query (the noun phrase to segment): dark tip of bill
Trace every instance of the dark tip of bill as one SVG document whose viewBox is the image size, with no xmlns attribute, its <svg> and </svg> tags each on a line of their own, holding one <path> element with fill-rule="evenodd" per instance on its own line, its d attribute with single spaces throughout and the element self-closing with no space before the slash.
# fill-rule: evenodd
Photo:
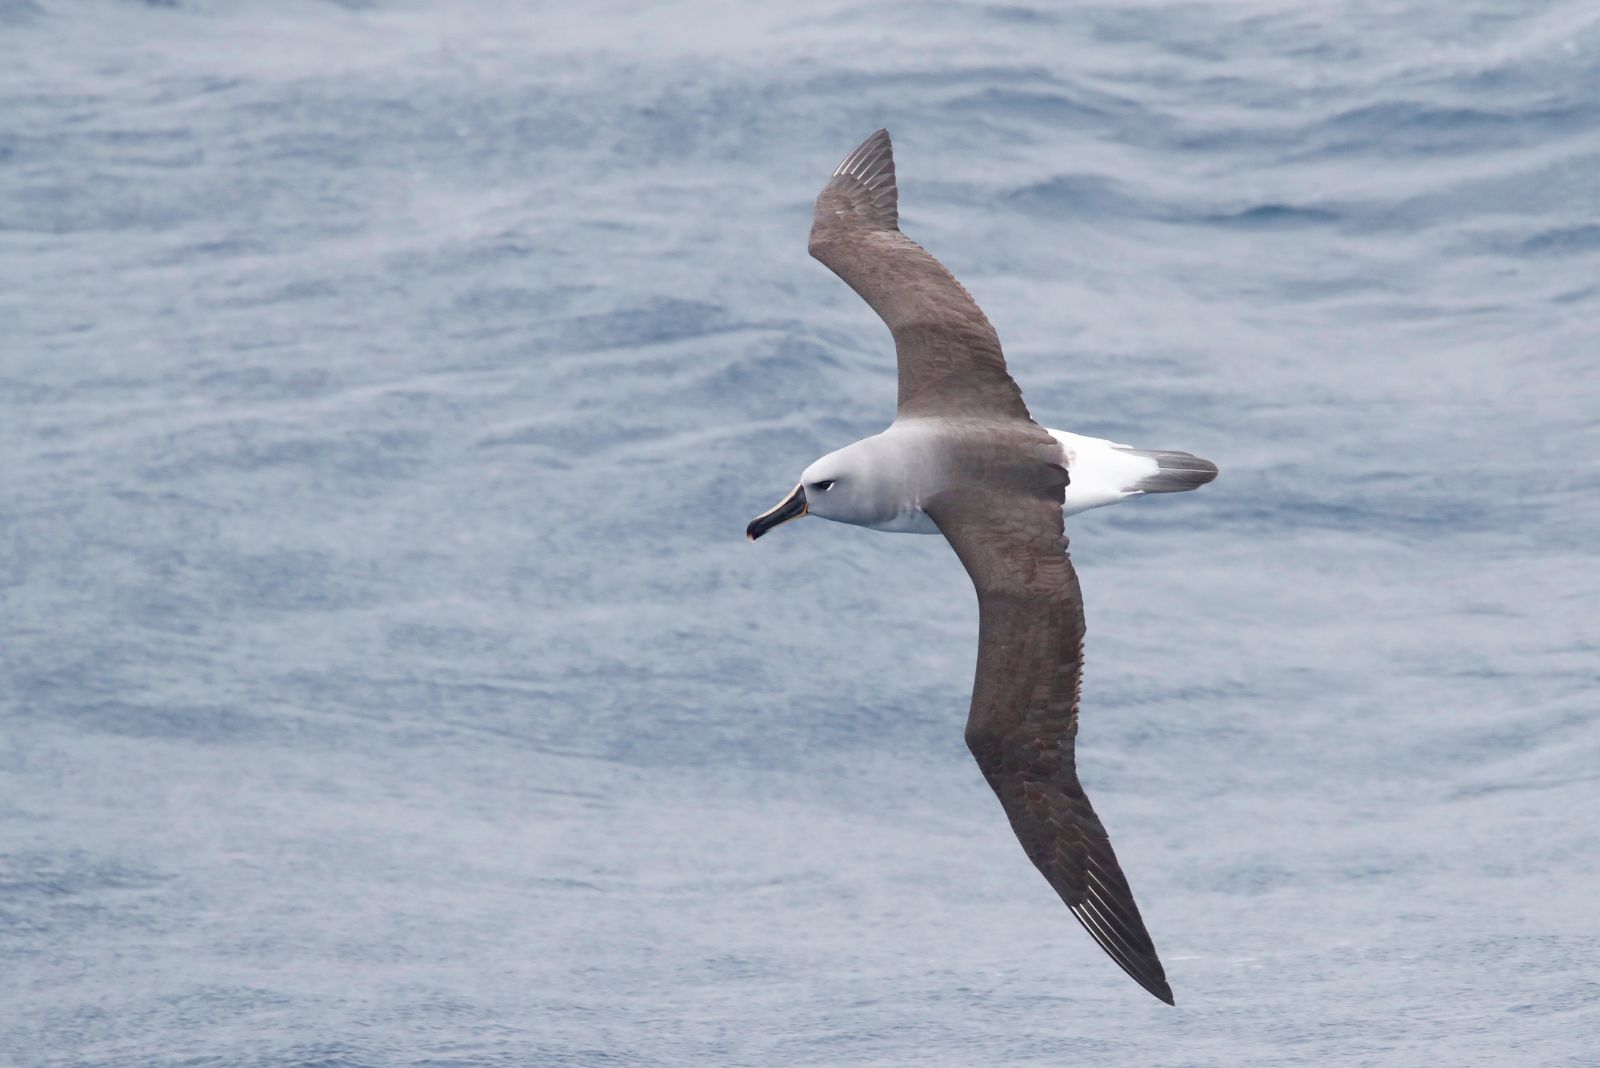
<svg viewBox="0 0 1600 1068">
<path fill-rule="evenodd" d="M 754 519 L 747 526 L 746 535 L 752 542 L 773 528 L 808 513 L 808 504 L 803 485 L 797 485 L 793 491 L 780 503 Z"/>
</svg>

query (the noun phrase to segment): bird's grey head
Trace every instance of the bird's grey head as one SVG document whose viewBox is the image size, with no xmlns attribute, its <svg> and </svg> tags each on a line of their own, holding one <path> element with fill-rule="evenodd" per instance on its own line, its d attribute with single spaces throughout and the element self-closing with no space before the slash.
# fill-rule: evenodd
<svg viewBox="0 0 1600 1068">
<path fill-rule="evenodd" d="M 890 520 L 897 510 L 890 502 L 874 475 L 871 438 L 823 456 L 806 468 L 798 485 L 782 502 L 751 521 L 747 527 L 747 535 L 752 541 L 783 523 L 809 514 L 840 522 L 870 526 Z"/>
</svg>

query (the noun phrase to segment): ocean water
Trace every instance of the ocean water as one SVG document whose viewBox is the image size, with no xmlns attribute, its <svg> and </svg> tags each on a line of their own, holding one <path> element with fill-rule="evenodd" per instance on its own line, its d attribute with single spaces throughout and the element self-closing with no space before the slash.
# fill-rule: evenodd
<svg viewBox="0 0 1600 1068">
<path fill-rule="evenodd" d="M 1600 13 L 1588 2 L 895 2 L 580 4 L 0 0 L 0 1060 L 8 1066 L 927 1065 L 1594 1066 L 1600 1044 L 1600 499 Z M 873 313 L 804 251 L 811 201 L 841 156 L 880 124 L 896 137 L 904 228 L 943 259 L 986 306 L 1035 415 L 1051 426 L 1212 457 L 1224 473 L 1204 490 L 1081 515 L 1068 526 L 1090 613 L 1079 764 L 1165 961 L 1177 1008 L 1143 994 L 1093 945 L 1027 862 L 961 742 L 977 626 L 970 585 L 943 541 L 801 522 L 749 546 L 742 531 L 817 455 L 884 426 L 894 409 L 893 350 Z"/>
</svg>

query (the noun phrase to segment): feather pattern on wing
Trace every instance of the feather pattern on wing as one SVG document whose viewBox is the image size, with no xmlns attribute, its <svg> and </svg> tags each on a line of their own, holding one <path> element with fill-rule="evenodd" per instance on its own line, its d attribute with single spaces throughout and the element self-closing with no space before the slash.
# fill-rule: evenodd
<svg viewBox="0 0 1600 1068">
<path fill-rule="evenodd" d="M 855 290 L 883 318 L 895 340 L 899 373 L 898 413 L 902 417 L 948 415 L 1030 418 L 1020 392 L 1007 371 L 1000 343 L 991 324 L 968 292 L 939 261 L 898 229 L 897 189 L 891 141 L 886 130 L 879 130 L 847 156 L 817 199 L 808 250 Z"/>
<path fill-rule="evenodd" d="M 1092 937 L 1142 987 L 1165 1002 L 1173 1004 L 1173 994 L 1105 830 L 1078 780 L 1074 759 L 1085 627 L 1081 591 L 1066 548 L 1061 505 L 1066 472 L 1039 463 L 1032 477 L 1021 464 L 1006 472 L 985 471 L 981 483 L 947 491 L 928 503 L 927 510 L 956 551 L 977 589 L 980 613 L 979 653 L 966 739 L 988 783 L 998 797 L 1025 852 Z"/>
</svg>

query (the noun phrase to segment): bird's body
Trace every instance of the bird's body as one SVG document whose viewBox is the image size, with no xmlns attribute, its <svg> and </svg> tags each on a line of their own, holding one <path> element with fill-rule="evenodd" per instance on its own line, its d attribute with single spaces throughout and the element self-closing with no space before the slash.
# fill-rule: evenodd
<svg viewBox="0 0 1600 1068">
<path fill-rule="evenodd" d="M 922 501 L 936 491 L 952 449 L 958 450 L 962 431 L 957 421 L 932 418 L 897 419 L 888 429 L 820 459 L 816 466 L 823 471 L 839 462 L 857 464 L 878 478 L 870 499 L 883 508 L 862 516 L 830 515 L 826 517 L 891 533 L 941 534 L 939 528 L 923 509 Z M 1170 492 L 1190 489 L 1215 477 L 1214 466 L 1188 453 L 1165 450 L 1144 450 L 1107 440 L 1044 428 L 1057 444 L 1055 459 L 1070 475 L 1063 499 L 1063 516 L 1069 516 L 1153 492 Z"/>
<path fill-rule="evenodd" d="M 1145 989 L 1170 1004 L 1174 998 L 1104 829 L 1078 782 L 1074 761 L 1084 629 L 1082 595 L 1067 552 L 1062 517 L 1139 495 L 1192 489 L 1215 478 L 1216 466 L 1189 453 L 1146 450 L 1042 427 L 1032 420 L 1008 371 L 994 330 L 969 294 L 939 262 L 899 231 L 894 166 L 888 132 L 880 130 L 847 157 L 817 200 L 809 249 L 879 312 L 895 338 L 899 371 L 898 416 L 885 432 L 851 444 L 812 463 L 788 498 L 748 524 L 752 541 L 783 522 L 809 514 L 884 531 L 944 534 L 971 577 L 979 600 L 979 652 L 966 740 L 1027 854 L 1098 944 Z"/>
</svg>

